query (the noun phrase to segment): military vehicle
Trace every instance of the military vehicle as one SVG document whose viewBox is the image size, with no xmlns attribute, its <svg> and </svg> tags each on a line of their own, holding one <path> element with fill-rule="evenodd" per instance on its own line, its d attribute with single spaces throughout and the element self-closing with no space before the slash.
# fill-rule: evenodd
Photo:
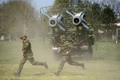
<svg viewBox="0 0 120 80">
<path fill-rule="evenodd" d="M 83 55 L 83 56 L 87 54 L 87 55 L 92 56 L 93 54 L 92 44 L 93 46 L 95 41 L 93 31 L 93 29 L 91 25 L 86 21 L 85 17 L 88 17 L 85 15 L 85 11 L 87 11 L 89 6 L 87 5 L 71 3 L 64 3 L 66 4 L 56 5 L 57 6 L 42 7 L 40 10 L 41 16 L 46 16 L 48 18 L 47 22 L 49 23 L 49 27 L 50 27 L 52 31 L 51 36 L 52 49 L 54 54 L 57 59 L 61 57 L 61 54 L 62 56 L 60 49 L 61 51 L 61 46 L 59 46 L 60 42 L 60 38 L 62 35 L 66 35 L 65 36 L 73 45 L 75 47 L 72 52 L 73 55 Z M 60 8 L 59 10 L 60 6 L 64 7 L 61 10 Z"/>
</svg>

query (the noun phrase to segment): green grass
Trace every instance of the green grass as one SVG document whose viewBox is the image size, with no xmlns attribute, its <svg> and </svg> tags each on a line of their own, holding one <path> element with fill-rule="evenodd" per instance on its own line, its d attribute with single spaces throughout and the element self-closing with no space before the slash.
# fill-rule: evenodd
<svg viewBox="0 0 120 80">
<path fill-rule="evenodd" d="M 15 41 L 11 42 L 0 42 L 0 80 L 120 80 L 120 44 L 116 44 L 112 42 L 96 42 L 93 48 L 94 51 L 93 58 L 89 60 L 81 59 L 77 61 L 85 63 L 85 65 L 86 69 L 84 71 L 81 67 L 75 66 L 70 66 L 67 62 L 65 65 L 59 77 L 56 76 L 52 73 L 56 71 L 60 61 L 56 61 L 54 58 L 54 56 L 50 48 L 51 47 L 48 42 L 32 41 L 31 40 L 32 46 L 32 48 L 34 55 L 35 60 L 40 61 L 45 61 L 48 63 L 49 67 L 50 68 L 46 69 L 42 66 L 33 66 L 27 61 L 25 65 L 21 74 L 21 77 L 14 77 L 13 72 L 16 72 L 20 61 L 22 58 L 22 54 L 21 50 L 22 44 L 20 41 Z"/>
<path fill-rule="evenodd" d="M 116 60 L 120 60 L 120 44 L 116 44 L 113 42 L 98 42 L 93 46 L 94 52 L 94 56 L 97 57 L 101 57 L 105 59 Z"/>
</svg>

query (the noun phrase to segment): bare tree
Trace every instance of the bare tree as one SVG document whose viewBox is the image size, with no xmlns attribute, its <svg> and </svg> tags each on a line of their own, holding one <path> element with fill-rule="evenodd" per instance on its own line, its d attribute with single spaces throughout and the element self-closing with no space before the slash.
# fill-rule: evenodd
<svg viewBox="0 0 120 80">
<path fill-rule="evenodd" d="M 19 35 L 28 34 L 26 35 L 32 36 L 30 35 L 34 36 L 35 31 L 36 27 L 35 29 L 36 25 L 34 24 L 37 24 L 37 20 L 35 15 L 35 11 L 33 7 L 30 3 L 24 0 L 9 0 L 7 3 L 3 4 L 2 9 L 2 10 L 1 14 L 3 18 L 1 19 L 3 19 L 2 22 L 3 30 L 6 36 L 7 34 L 9 37 L 9 39 L 10 41 Z"/>
</svg>

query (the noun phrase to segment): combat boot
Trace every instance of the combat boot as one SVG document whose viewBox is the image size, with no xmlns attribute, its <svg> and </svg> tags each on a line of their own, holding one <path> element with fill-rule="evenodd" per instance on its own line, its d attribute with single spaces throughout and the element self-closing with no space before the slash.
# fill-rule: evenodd
<svg viewBox="0 0 120 80">
<path fill-rule="evenodd" d="M 58 76 L 59 76 L 59 73 L 58 72 L 54 72 L 55 75 Z"/>
<path fill-rule="evenodd" d="M 47 70 L 48 68 L 48 66 L 46 62 L 45 61 L 44 66 Z"/>
<path fill-rule="evenodd" d="M 20 73 L 16 72 L 14 73 L 13 73 L 15 77 L 20 77 Z"/>
</svg>

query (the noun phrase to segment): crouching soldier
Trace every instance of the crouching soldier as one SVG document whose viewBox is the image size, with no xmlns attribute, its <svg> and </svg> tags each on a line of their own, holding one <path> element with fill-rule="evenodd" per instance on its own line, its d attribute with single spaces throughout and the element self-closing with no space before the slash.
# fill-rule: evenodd
<svg viewBox="0 0 120 80">
<path fill-rule="evenodd" d="M 62 35 L 60 38 L 61 42 L 61 46 L 62 50 L 61 50 L 63 54 L 63 56 L 58 68 L 58 70 L 54 73 L 56 76 L 60 76 L 59 75 L 63 68 L 65 63 L 67 62 L 71 65 L 80 66 L 84 69 L 84 63 L 79 63 L 72 60 L 71 56 L 71 52 L 73 47 L 71 43 L 72 42 L 67 41 L 65 35 Z"/>
<path fill-rule="evenodd" d="M 29 60 L 29 61 L 32 65 L 36 66 L 40 65 L 46 67 L 44 68 L 48 68 L 48 64 L 47 66 L 46 62 L 38 62 L 34 60 L 33 53 L 31 48 L 31 44 L 27 38 L 27 36 L 23 35 L 25 36 L 20 37 L 21 40 L 23 44 L 22 50 L 23 54 L 23 58 L 20 63 L 19 66 L 18 71 L 15 73 L 13 74 L 17 77 L 19 77 L 21 73 L 23 67 L 26 61 Z"/>
</svg>

